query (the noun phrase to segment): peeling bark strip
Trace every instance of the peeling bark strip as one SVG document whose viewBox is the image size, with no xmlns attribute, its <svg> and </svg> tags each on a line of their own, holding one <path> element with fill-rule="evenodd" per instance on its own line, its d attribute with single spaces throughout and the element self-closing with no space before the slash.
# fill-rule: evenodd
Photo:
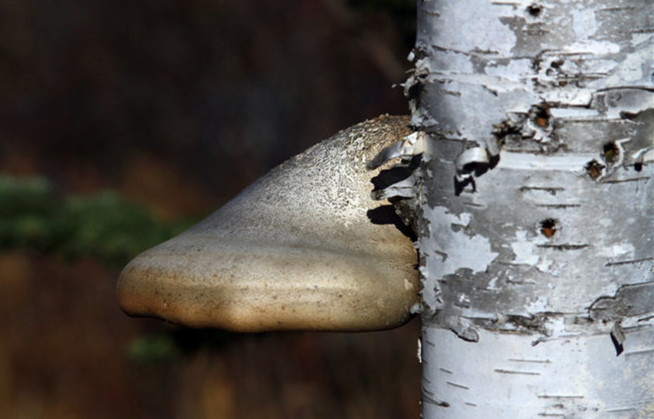
<svg viewBox="0 0 654 419">
<path fill-rule="evenodd" d="M 419 2 L 418 39 L 411 57 L 416 68 L 404 87 L 410 99 L 413 125 L 427 134 L 421 182 L 414 182 L 420 200 L 418 225 L 423 287 L 424 418 L 580 417 L 629 418 L 654 418 L 654 153 L 654 2 L 647 0 L 558 0 L 538 1 L 440 0 Z"/>
</svg>

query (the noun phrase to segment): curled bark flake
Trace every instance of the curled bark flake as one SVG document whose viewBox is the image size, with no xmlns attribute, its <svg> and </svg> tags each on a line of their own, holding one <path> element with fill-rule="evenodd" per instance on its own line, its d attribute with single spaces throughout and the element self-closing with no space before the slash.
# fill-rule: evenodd
<svg viewBox="0 0 654 419">
<path fill-rule="evenodd" d="M 626 338 L 625 334 L 619 322 L 616 322 L 611 330 L 610 335 L 611 340 L 616 350 L 616 356 L 618 356 L 624 352 L 624 342 Z"/>
</svg>

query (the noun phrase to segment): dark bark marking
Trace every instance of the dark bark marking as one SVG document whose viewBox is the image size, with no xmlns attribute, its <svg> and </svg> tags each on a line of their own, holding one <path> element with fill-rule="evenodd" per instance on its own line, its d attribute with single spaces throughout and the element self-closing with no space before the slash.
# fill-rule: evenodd
<svg viewBox="0 0 654 419">
<path fill-rule="evenodd" d="M 520 371 L 510 370 L 500 369 L 496 369 L 493 371 L 501 374 L 520 375 L 538 376 L 542 374 L 539 372 Z"/>
<path fill-rule="evenodd" d="M 536 191 L 544 191 L 549 193 L 554 196 L 558 193 L 556 192 L 561 192 L 565 190 L 565 188 L 561 187 L 547 187 L 527 186 L 523 186 L 519 188 L 520 193 L 521 192 Z"/>
<path fill-rule="evenodd" d="M 541 244 L 537 247 L 544 248 L 550 248 L 556 250 L 562 251 L 573 250 L 580 250 L 586 248 L 590 246 L 589 244 Z"/>
<path fill-rule="evenodd" d="M 625 317 L 639 316 L 654 312 L 654 281 L 644 282 L 644 283 L 625 285 L 620 287 L 614 296 L 604 296 L 597 299 L 589 308 L 589 316 L 594 320 L 607 321 L 618 321 Z"/>
<path fill-rule="evenodd" d="M 536 204 L 536 207 L 546 208 L 553 209 L 565 209 L 570 208 L 581 207 L 581 204 Z"/>
<path fill-rule="evenodd" d="M 632 178 L 625 179 L 611 180 L 602 181 L 601 183 L 606 184 L 610 184 L 627 183 L 632 182 L 647 181 L 651 178 L 647 176 L 644 177 Z M 641 165 L 641 170 L 642 168 L 642 163 Z"/>
<path fill-rule="evenodd" d="M 613 262 L 608 262 L 604 265 L 607 267 L 612 266 L 617 266 L 631 264 L 636 264 L 640 263 L 654 260 L 654 257 L 648 257 L 650 258 L 646 258 L 638 259 L 621 261 Z"/>
<path fill-rule="evenodd" d="M 466 386 L 459 384 L 447 381 L 446 380 L 446 384 L 450 385 L 450 386 L 466 390 L 469 390 L 470 388 Z"/>
<path fill-rule="evenodd" d="M 427 403 L 433 404 L 440 407 L 448 408 L 451 406 L 448 402 L 440 400 L 436 400 L 434 397 L 434 393 L 430 391 L 426 388 L 424 386 L 422 387 L 423 401 Z"/>
<path fill-rule="evenodd" d="M 549 364 L 553 362 L 548 359 L 544 360 L 528 359 L 509 359 L 507 360 L 512 362 L 527 363 L 545 364 Z"/>
</svg>

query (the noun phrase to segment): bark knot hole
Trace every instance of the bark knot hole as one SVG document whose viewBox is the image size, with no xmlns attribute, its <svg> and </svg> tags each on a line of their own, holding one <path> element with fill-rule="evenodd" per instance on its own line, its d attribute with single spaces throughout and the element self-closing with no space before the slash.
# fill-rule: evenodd
<svg viewBox="0 0 654 419">
<path fill-rule="evenodd" d="M 529 14 L 534 17 L 538 17 L 542 12 L 544 8 L 540 5 L 536 3 L 532 3 L 526 9 Z"/>
<path fill-rule="evenodd" d="M 593 161 L 588 162 L 585 167 L 586 173 L 592 178 L 590 179 L 596 180 L 600 178 L 603 174 L 606 166 L 602 164 L 596 160 L 591 160 Z"/>
<path fill-rule="evenodd" d="M 557 220 L 550 218 L 549 218 L 540 222 L 540 231 L 542 235 L 548 238 L 551 238 L 556 234 L 558 226 L 556 225 L 558 224 Z"/>
<path fill-rule="evenodd" d="M 530 115 L 532 120 L 535 124 L 537 126 L 542 129 L 549 127 L 551 115 L 549 108 L 549 105 L 545 104 L 539 104 L 532 107 L 530 111 Z"/>
<path fill-rule="evenodd" d="M 620 158 L 620 149 L 615 142 L 610 142 L 603 145 L 603 153 L 604 161 L 611 165 L 612 165 L 618 162 Z"/>
</svg>

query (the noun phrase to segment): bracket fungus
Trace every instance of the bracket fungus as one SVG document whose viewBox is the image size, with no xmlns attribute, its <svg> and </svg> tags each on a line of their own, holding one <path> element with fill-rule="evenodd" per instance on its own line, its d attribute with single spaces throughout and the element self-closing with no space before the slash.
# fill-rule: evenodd
<svg viewBox="0 0 654 419">
<path fill-rule="evenodd" d="M 400 325 L 409 319 L 418 302 L 419 279 L 415 266 L 417 257 L 411 239 L 396 226 L 397 219 L 388 201 L 375 201 L 371 198 L 372 180 L 380 171 L 366 171 L 366 163 L 384 148 L 410 134 L 408 117 L 382 116 L 346 129 L 280 165 L 250 186 L 214 213 L 185 232 L 139 255 L 125 267 L 118 281 L 117 290 L 120 306 L 130 315 L 155 317 L 191 327 L 210 327 L 245 332 L 280 330 L 358 331 L 384 329 Z"/>
</svg>

